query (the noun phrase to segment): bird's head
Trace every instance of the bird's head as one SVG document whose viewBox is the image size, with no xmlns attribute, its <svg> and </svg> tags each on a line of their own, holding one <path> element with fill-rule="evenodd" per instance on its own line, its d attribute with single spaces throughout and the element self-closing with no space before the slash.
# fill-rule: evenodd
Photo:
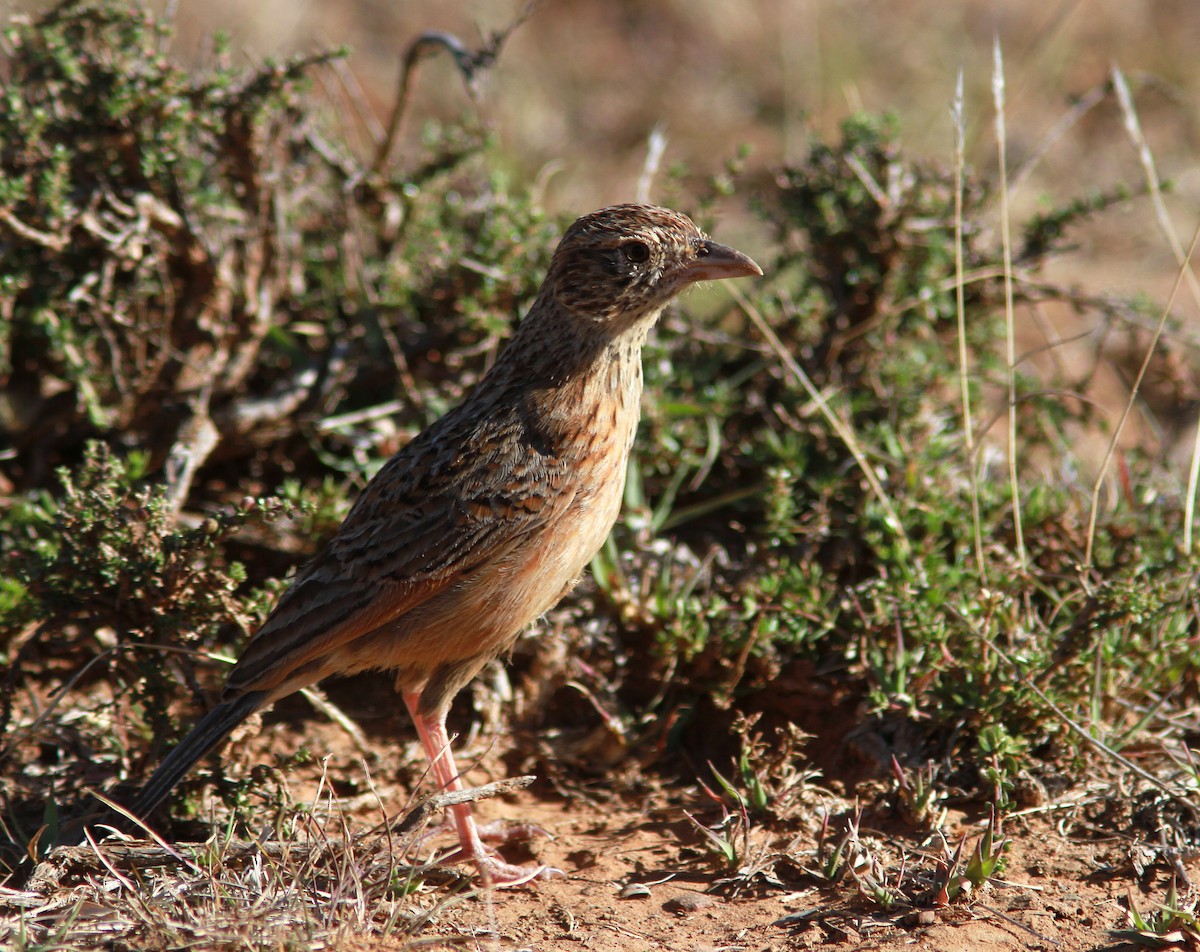
<svg viewBox="0 0 1200 952">
<path fill-rule="evenodd" d="M 610 206 L 579 218 L 567 229 L 554 254 L 543 289 L 551 304 L 581 321 L 586 321 L 614 336 L 639 325 L 648 326 L 674 297 L 694 282 L 763 274 L 761 268 L 747 256 L 707 237 L 687 216 L 665 208 L 640 204 Z"/>
</svg>

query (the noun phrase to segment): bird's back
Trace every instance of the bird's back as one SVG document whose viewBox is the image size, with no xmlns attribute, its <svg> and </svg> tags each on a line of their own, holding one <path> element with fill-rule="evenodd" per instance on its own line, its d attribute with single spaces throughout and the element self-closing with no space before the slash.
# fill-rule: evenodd
<svg viewBox="0 0 1200 952">
<path fill-rule="evenodd" d="M 372 479 L 327 547 L 301 572 L 247 648 L 227 680 L 226 699 L 257 691 L 271 701 L 327 676 L 371 669 L 396 670 L 401 689 L 417 689 L 449 664 L 476 669 L 509 646 L 520 630 L 559 601 L 603 544 L 619 513 L 629 451 L 637 425 L 641 386 L 640 345 L 594 354 L 601 367 L 587 367 L 554 381 L 505 377 L 500 368 L 466 400 L 393 457 Z"/>
</svg>

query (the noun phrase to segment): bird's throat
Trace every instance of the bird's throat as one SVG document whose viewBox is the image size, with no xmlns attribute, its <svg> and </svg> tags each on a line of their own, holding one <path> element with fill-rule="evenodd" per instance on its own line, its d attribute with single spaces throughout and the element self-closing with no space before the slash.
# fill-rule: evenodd
<svg viewBox="0 0 1200 952">
<path fill-rule="evenodd" d="M 645 333 L 638 335 L 626 334 L 613 340 L 597 354 L 590 365 L 566 376 L 556 387 L 538 392 L 540 412 L 550 426 L 562 433 L 587 434 L 584 445 L 572 446 L 568 451 L 591 453 L 602 452 L 619 454 L 623 462 L 631 447 L 638 424 L 643 383 L 641 356 Z M 580 427 L 579 420 L 588 420 L 588 425 Z"/>
</svg>

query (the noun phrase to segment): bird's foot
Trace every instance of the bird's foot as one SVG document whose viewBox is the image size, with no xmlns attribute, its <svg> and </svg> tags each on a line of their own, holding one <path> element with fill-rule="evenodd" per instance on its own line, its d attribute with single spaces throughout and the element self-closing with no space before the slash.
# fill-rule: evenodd
<svg viewBox="0 0 1200 952">
<path fill-rule="evenodd" d="M 562 870 L 544 865 L 532 866 L 525 866 L 510 864 L 493 855 L 474 859 L 483 885 L 499 888 L 510 888 L 536 881 L 545 881 L 567 878 Z"/>
<path fill-rule="evenodd" d="M 476 840 L 477 846 L 474 851 L 461 847 L 438 861 L 442 863 L 471 863 L 476 866 L 483 884 L 500 888 L 515 887 L 534 881 L 546 881 L 566 878 L 566 873 L 560 869 L 545 865 L 526 866 L 507 863 L 493 847 L 484 844 L 481 839 Z"/>
<path fill-rule="evenodd" d="M 538 837 L 544 837 L 552 841 L 554 837 L 550 832 L 538 825 L 529 823 L 508 823 L 504 821 L 493 821 L 485 824 L 477 824 L 477 831 L 481 840 L 488 844 L 505 845 L 512 843 L 527 842 Z"/>
</svg>

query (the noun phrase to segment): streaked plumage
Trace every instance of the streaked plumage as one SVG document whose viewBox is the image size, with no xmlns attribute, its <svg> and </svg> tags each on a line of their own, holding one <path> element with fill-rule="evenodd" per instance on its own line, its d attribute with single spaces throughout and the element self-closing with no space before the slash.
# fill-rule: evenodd
<svg viewBox="0 0 1200 952">
<path fill-rule="evenodd" d="M 460 786 L 444 725 L 452 698 L 490 660 L 509 648 L 522 629 L 567 593 L 610 532 L 619 512 L 629 451 L 637 428 L 642 382 L 641 347 L 666 303 L 695 281 L 762 274 L 750 258 L 708 239 L 682 214 L 649 205 L 617 205 L 583 216 L 570 227 L 559 244 L 538 297 L 496 364 L 465 400 L 397 452 L 370 482 L 327 547 L 298 574 L 229 675 L 221 701 L 169 755 L 143 788 L 133 809 L 143 815 L 154 809 L 192 765 L 252 712 L 328 675 L 393 669 L 439 784 L 451 790 Z M 555 871 L 508 866 L 481 845 L 468 805 L 451 808 L 465 857 L 477 863 L 486 881 L 507 885 Z"/>
</svg>

